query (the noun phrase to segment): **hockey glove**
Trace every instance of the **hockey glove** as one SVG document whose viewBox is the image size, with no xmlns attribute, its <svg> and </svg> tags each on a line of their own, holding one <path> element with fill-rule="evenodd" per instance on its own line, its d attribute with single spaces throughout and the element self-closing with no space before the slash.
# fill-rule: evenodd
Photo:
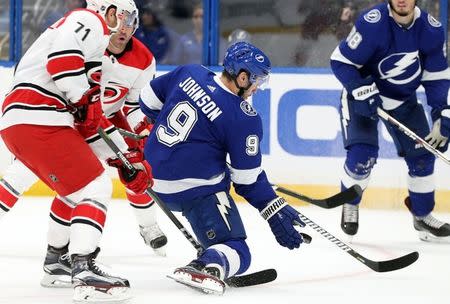
<svg viewBox="0 0 450 304">
<path fill-rule="evenodd" d="M 450 135 L 450 108 L 445 107 L 444 109 L 435 111 L 434 109 L 432 112 L 432 117 L 434 122 L 432 128 L 431 132 L 425 138 L 426 141 L 435 148 L 441 149 L 440 150 L 445 152 L 447 143 Z"/>
<path fill-rule="evenodd" d="M 441 120 L 439 117 L 433 124 L 431 132 L 425 137 L 425 140 L 434 148 L 441 148 L 445 146 L 448 140 L 448 137 L 446 137 L 441 134 L 441 127 L 442 129 Z"/>
<path fill-rule="evenodd" d="M 360 115 L 370 118 L 374 120 L 378 118 L 377 112 L 377 108 L 381 106 L 382 101 L 379 95 L 379 92 L 375 83 L 368 80 L 370 83 L 364 84 L 351 90 L 350 94 L 353 100 L 352 106 L 355 112 Z"/>
<path fill-rule="evenodd" d="M 154 124 L 150 122 L 149 118 L 145 117 L 143 117 L 145 118 L 134 127 L 134 132 L 139 135 L 141 136 L 145 136 L 143 139 L 139 140 L 138 144 L 141 149 L 142 150 L 143 150 L 148 137 L 153 128 Z"/>
<path fill-rule="evenodd" d="M 107 160 L 107 164 L 118 169 L 119 178 L 126 188 L 130 190 L 136 194 L 142 194 L 149 187 L 153 186 L 153 180 L 152 171 L 150 166 L 147 161 L 143 159 L 143 154 L 139 151 L 133 150 L 123 154 L 127 159 L 136 169 L 136 170 L 133 174 L 124 166 L 120 160 L 116 158 Z"/>
<path fill-rule="evenodd" d="M 100 87 L 97 85 L 86 91 L 80 99 L 79 101 L 73 104 L 68 104 L 67 108 L 74 116 L 76 125 L 81 128 L 87 130 L 87 132 L 95 132 L 99 125 L 102 118 L 103 114 L 102 106 L 100 100 Z"/>
<path fill-rule="evenodd" d="M 265 220 L 267 220 L 276 239 L 279 244 L 290 249 L 298 248 L 303 241 L 302 235 L 294 228 L 294 225 L 298 225 L 305 228 L 305 224 L 300 219 L 296 210 L 287 203 L 285 199 L 281 197 L 277 197 L 266 205 L 266 207 L 259 211 L 260 213 Z"/>
</svg>

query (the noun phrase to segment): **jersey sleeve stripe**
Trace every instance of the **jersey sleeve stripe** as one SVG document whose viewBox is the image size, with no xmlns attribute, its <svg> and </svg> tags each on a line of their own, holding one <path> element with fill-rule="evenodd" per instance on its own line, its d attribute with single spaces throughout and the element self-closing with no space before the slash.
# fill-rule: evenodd
<svg viewBox="0 0 450 304">
<path fill-rule="evenodd" d="M 54 58 L 55 57 L 74 56 L 78 56 L 84 59 L 84 56 L 81 50 L 75 49 L 68 49 L 70 50 L 66 50 L 54 52 L 48 55 L 47 58 L 49 60 Z"/>
<path fill-rule="evenodd" d="M 341 52 L 339 48 L 339 46 L 337 46 L 333 52 L 330 59 L 332 60 L 341 62 L 347 64 L 352 65 L 359 69 L 360 67 L 361 69 L 362 65 L 357 64 L 351 61 L 344 56 Z"/>
<path fill-rule="evenodd" d="M 74 77 L 82 75 L 85 75 L 85 69 L 83 68 L 77 71 L 74 71 L 62 73 L 57 74 L 52 77 L 53 80 L 56 81 L 65 78 L 70 77 Z"/>
<path fill-rule="evenodd" d="M 449 68 L 445 69 L 446 70 L 435 72 L 430 72 L 426 70 L 424 70 L 421 81 L 426 81 L 445 80 L 450 80 L 450 70 Z"/>
<path fill-rule="evenodd" d="M 261 167 L 259 167 L 251 169 L 236 169 L 232 167 L 230 167 L 231 177 L 231 179 L 234 183 L 242 185 L 249 185 L 255 183 L 258 178 L 259 175 L 262 171 Z"/>
<path fill-rule="evenodd" d="M 85 67 L 83 58 L 78 56 L 73 56 L 69 55 L 67 56 L 58 57 L 50 59 L 47 63 L 47 70 L 52 77 L 59 74 L 64 72 L 85 71 Z"/>
<path fill-rule="evenodd" d="M 140 98 L 142 102 L 148 109 L 153 110 L 161 110 L 163 104 L 156 95 L 153 90 L 149 83 L 142 90 L 140 96 Z"/>
</svg>

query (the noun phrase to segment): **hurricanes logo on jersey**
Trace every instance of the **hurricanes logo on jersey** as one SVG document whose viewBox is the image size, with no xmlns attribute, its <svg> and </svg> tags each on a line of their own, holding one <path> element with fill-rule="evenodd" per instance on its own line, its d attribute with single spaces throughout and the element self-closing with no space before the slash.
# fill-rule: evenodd
<svg viewBox="0 0 450 304">
<path fill-rule="evenodd" d="M 125 97 L 129 90 L 125 87 L 117 84 L 115 83 L 108 83 L 108 84 L 105 88 L 105 89 L 102 100 L 104 104 L 111 104 L 116 102 L 120 100 L 124 97 Z"/>
<path fill-rule="evenodd" d="M 386 80 L 391 83 L 398 85 L 406 84 L 416 79 L 422 72 L 418 51 L 414 52 L 396 53 L 389 56 L 385 58 L 379 63 L 378 68 L 380 74 L 380 78 Z"/>
</svg>

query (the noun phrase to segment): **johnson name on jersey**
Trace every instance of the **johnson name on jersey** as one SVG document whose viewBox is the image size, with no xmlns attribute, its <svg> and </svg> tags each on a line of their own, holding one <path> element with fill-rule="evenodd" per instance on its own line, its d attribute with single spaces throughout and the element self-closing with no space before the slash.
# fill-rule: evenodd
<svg viewBox="0 0 450 304">
<path fill-rule="evenodd" d="M 215 73 L 200 65 L 186 65 L 178 68 L 153 80 L 141 92 L 140 102 L 142 111 L 149 117 L 156 118 L 156 122 L 145 148 L 145 157 L 153 167 L 154 183 L 153 189 L 176 211 L 180 202 L 198 197 L 228 190 L 231 180 L 235 185 L 236 191 L 247 199 L 253 205 L 269 201 L 276 197 L 261 167 L 261 156 L 259 145 L 262 135 L 262 123 L 260 117 L 250 104 L 228 90 Z M 230 164 L 228 168 L 226 161 L 227 153 L 230 158 Z"/>
<path fill-rule="evenodd" d="M 4 100 L 2 108 L 3 115 L 0 124 L 0 128 L 4 129 L 15 124 L 62 125 L 73 126 L 73 116 L 67 111 L 66 106 L 68 102 L 76 103 L 90 86 L 88 76 L 99 75 L 102 57 L 109 41 L 109 31 L 102 17 L 92 11 L 84 9 L 78 9 L 70 12 L 45 31 L 33 44 L 24 55 L 17 66 L 12 88 Z"/>
<path fill-rule="evenodd" d="M 407 28 L 399 24 L 393 19 L 389 4 L 383 3 L 374 7 L 360 16 L 348 37 L 340 43 L 331 56 L 331 65 L 334 73 L 348 91 L 363 82 L 364 77 L 371 75 L 380 93 L 384 108 L 390 111 L 415 96 L 415 92 L 421 84 L 425 87 L 427 95 L 427 103 L 433 107 L 438 107 L 447 103 L 447 99 L 450 76 L 445 51 L 445 35 L 441 24 L 433 17 L 415 6 L 413 21 Z"/>
</svg>

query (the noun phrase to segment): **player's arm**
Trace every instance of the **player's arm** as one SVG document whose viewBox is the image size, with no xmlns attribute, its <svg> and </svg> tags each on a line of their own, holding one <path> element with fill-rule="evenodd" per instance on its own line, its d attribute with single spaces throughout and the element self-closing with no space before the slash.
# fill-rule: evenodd
<svg viewBox="0 0 450 304">
<path fill-rule="evenodd" d="M 371 77 L 365 78 L 361 75 L 360 70 L 369 60 L 375 52 L 378 46 L 377 37 L 376 33 L 380 26 L 377 22 L 373 23 L 365 20 L 370 17 L 364 17 L 371 12 L 359 18 L 348 37 L 339 44 L 331 55 L 330 64 L 333 72 L 336 77 L 342 84 L 348 93 L 351 100 L 356 101 L 355 106 L 355 111 L 362 115 L 371 117 L 372 118 L 376 117 L 376 109 L 381 102 L 375 82 Z M 371 15 L 371 18 L 378 18 L 378 17 Z M 380 14 L 379 12 L 374 14 Z"/>
<path fill-rule="evenodd" d="M 231 162 L 229 168 L 232 182 L 237 193 L 242 196 L 251 204 L 260 211 L 263 218 L 267 220 L 276 239 L 280 245 L 291 249 L 298 248 L 303 240 L 300 234 L 294 227 L 295 224 L 304 226 L 298 215 L 297 211 L 293 208 L 282 198 L 277 196 L 271 186 L 264 171 L 261 167 L 261 162 L 260 141 L 262 138 L 262 125 L 259 116 L 254 116 L 247 119 L 235 122 L 227 128 L 226 143 Z"/>
<path fill-rule="evenodd" d="M 124 106 L 123 111 L 130 126 L 132 130 L 138 134 L 145 136 L 148 134 L 151 129 L 149 126 L 148 121 L 146 117 L 143 113 L 140 108 L 139 101 L 139 95 L 141 91 L 149 82 L 155 78 L 156 74 L 156 61 L 153 57 L 151 64 L 144 70 L 140 74 L 133 85 L 130 89 L 126 97 Z"/>
<path fill-rule="evenodd" d="M 154 121 L 157 117 L 162 107 L 165 102 L 167 96 L 171 89 L 168 84 L 170 83 L 175 74 L 179 72 L 182 67 L 178 67 L 172 71 L 155 78 L 148 83 L 144 86 L 140 93 L 139 99 L 139 103 L 141 111 L 149 118 Z"/>
<path fill-rule="evenodd" d="M 94 13 L 87 11 L 78 11 L 70 14 L 60 20 L 60 22 L 55 24 L 54 29 L 56 36 L 53 40 L 47 60 L 47 70 L 55 83 L 59 90 L 63 92 L 71 103 L 75 104 L 79 102 L 84 93 L 90 89 L 88 78 L 86 74 L 85 67 L 86 62 L 101 64 L 101 58 L 108 42 L 108 38 L 104 22 L 101 18 Z"/>
<path fill-rule="evenodd" d="M 450 106 L 448 102 L 449 98 L 450 80 L 450 73 L 445 52 L 445 36 L 442 26 L 438 27 L 431 27 L 429 35 L 434 39 L 430 39 L 430 43 L 426 45 L 427 49 L 424 50 L 423 63 L 423 72 L 421 82 L 426 92 L 427 102 L 432 108 L 431 114 L 433 122 L 433 127 L 431 132 L 425 139 L 435 147 L 439 147 L 444 148 L 450 135 Z"/>
</svg>

